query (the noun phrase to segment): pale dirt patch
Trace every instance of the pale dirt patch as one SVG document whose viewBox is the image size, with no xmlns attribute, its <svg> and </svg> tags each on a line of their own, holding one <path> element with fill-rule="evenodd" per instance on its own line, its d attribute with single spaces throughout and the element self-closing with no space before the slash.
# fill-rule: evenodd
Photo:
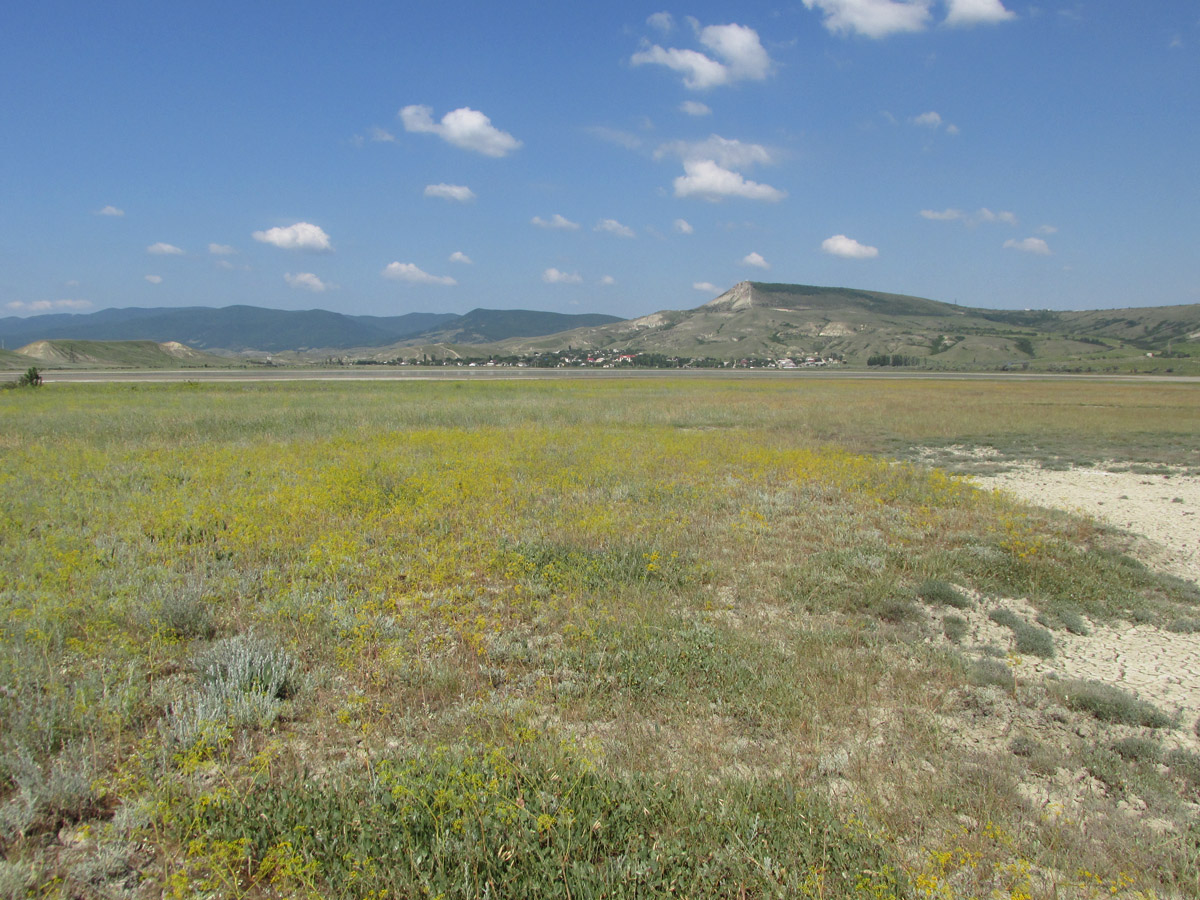
<svg viewBox="0 0 1200 900">
<path fill-rule="evenodd" d="M 1025 501 L 1090 516 L 1145 539 L 1132 552 L 1151 567 L 1200 584 L 1200 477 L 1178 473 L 1150 475 L 1085 468 L 1062 471 L 1044 470 L 1034 464 L 1023 464 L 1007 472 L 974 478 L 979 487 L 1006 491 Z M 1091 635 L 1075 635 L 1061 629 L 1054 632 L 1056 655 L 1051 660 L 1023 656 L 1018 674 L 1090 679 L 1121 687 L 1179 718 L 1182 727 L 1173 737 L 1185 745 L 1198 744 L 1192 727 L 1200 715 L 1200 634 L 1179 634 L 1152 625 L 1117 622 L 1109 624 L 1090 623 Z M 980 609 L 968 615 L 975 641 L 1006 643 L 1006 631 L 988 620 Z M 984 606 L 1008 606 L 1033 621 L 1033 611 L 1024 600 L 984 600 Z"/>
<path fill-rule="evenodd" d="M 1200 583 L 1200 477 L 1178 473 L 1152 475 L 1107 471 L 1102 468 L 1075 468 L 1063 471 L 1045 470 L 1033 464 L 1022 464 L 1007 472 L 973 478 L 974 482 L 985 489 L 1001 489 L 1029 503 L 1089 515 L 1103 522 L 1145 538 L 1150 543 L 1134 550 L 1134 554 L 1150 567 Z"/>
</svg>

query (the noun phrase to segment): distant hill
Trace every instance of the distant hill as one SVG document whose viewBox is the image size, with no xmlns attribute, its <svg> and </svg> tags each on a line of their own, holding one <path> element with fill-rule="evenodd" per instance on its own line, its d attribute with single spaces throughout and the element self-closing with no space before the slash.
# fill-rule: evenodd
<svg viewBox="0 0 1200 900">
<path fill-rule="evenodd" d="M 836 287 L 743 282 L 698 308 L 681 311 L 664 310 L 632 320 L 550 336 L 507 340 L 495 345 L 496 353 L 530 353 L 575 347 L 722 359 L 758 358 L 771 359 L 837 355 L 852 363 L 863 364 L 880 355 L 909 357 L 934 367 L 956 369 L 1014 367 L 1069 368 L 1087 360 L 1102 369 L 1151 353 L 1200 357 L 1200 305 L 1081 312 L 1005 311 L 965 307 L 917 297 Z"/>
<path fill-rule="evenodd" d="M 57 314 L 24 318 L 0 318 L 0 338 L 8 348 L 33 342 L 65 340 L 178 342 L 197 349 L 219 349 L 236 352 L 252 350 L 271 352 L 306 350 L 335 350 L 383 346 L 427 334 L 432 342 L 449 339 L 467 343 L 501 340 L 519 335 L 538 336 L 582 326 L 621 321 L 615 316 L 589 314 L 578 315 L 522 310 L 494 310 L 476 309 L 464 315 L 424 313 L 412 313 L 396 317 L 353 316 L 322 310 L 290 311 L 247 306 L 218 307 L 108 309 L 89 314 Z"/>
<path fill-rule="evenodd" d="M 56 315 L 0 319 L 0 339 L 7 348 L 46 341 L 44 364 L 69 365 L 93 354 L 99 364 L 138 365 L 139 354 L 155 366 L 165 350 L 124 351 L 123 362 L 99 362 L 113 357 L 111 350 L 97 355 L 72 344 L 79 341 L 138 341 L 158 346 L 167 343 L 221 355 L 276 354 L 279 361 L 313 362 L 329 357 L 386 362 L 396 359 L 514 356 L 579 349 L 654 354 L 687 359 L 768 360 L 834 357 L 862 366 L 887 356 L 931 368 L 966 370 L 1005 368 L 1108 371 L 1200 371 L 1200 305 L 1069 312 L 971 308 L 918 297 L 841 287 L 743 282 L 705 304 L 690 310 L 664 310 L 630 320 L 595 314 L 574 315 L 526 310 L 475 309 L 465 314 L 412 313 L 396 317 L 352 316 L 323 310 L 287 311 L 245 306 L 106 310 L 88 315 Z M 28 364 L 28 357 L 0 356 L 0 366 L 16 369 Z"/>
<path fill-rule="evenodd" d="M 16 352 L 7 350 L 0 350 L 0 370 L 22 370 L 37 364 L 37 360 Z"/>
<path fill-rule="evenodd" d="M 22 357 L 40 365 L 93 367 L 144 368 L 228 366 L 228 360 L 193 349 L 176 342 L 55 340 L 51 341 L 37 341 L 23 347 L 18 352 Z"/>
</svg>

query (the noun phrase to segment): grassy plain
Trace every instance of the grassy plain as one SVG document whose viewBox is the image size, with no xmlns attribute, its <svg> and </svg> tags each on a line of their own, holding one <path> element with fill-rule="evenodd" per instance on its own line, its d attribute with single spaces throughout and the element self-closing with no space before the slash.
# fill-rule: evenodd
<svg viewBox="0 0 1200 900">
<path fill-rule="evenodd" d="M 1200 896 L 1199 761 L 1112 749 L 1155 745 L 1163 725 L 1103 725 L 1020 673 L 1020 654 L 955 644 L 940 603 L 958 609 L 980 598 L 1026 597 L 1047 624 L 1126 618 L 1165 624 L 1197 614 L 1195 587 L 1156 576 L 1121 553 L 1121 539 L 1090 522 L 1024 506 L 921 463 L 960 446 L 993 448 L 992 465 L 1029 455 L 1047 463 L 1199 466 L 1200 391 L 1189 385 L 1076 382 L 587 379 L 525 383 L 54 385 L 0 396 L 0 896 L 439 897 L 978 897 Z M 1022 786 L 1062 770 L 1102 786 L 1066 813 L 1032 803 Z M 1135 794 L 1147 815 L 1129 816 L 1118 805 Z M 977 736 L 1012 732 L 1000 745 Z"/>
</svg>

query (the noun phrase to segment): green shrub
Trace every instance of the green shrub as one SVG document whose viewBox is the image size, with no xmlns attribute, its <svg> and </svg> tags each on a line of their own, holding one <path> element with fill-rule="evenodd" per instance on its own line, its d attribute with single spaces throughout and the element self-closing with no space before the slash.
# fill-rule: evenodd
<svg viewBox="0 0 1200 900">
<path fill-rule="evenodd" d="M 943 632 L 947 639 L 956 644 L 961 643 L 968 630 L 968 622 L 963 618 L 959 616 L 951 614 L 944 617 L 943 622 Z"/>
<path fill-rule="evenodd" d="M 1090 680 L 1070 679 L 1051 683 L 1053 691 L 1057 693 L 1068 708 L 1081 712 L 1087 712 L 1099 720 L 1106 722 L 1156 728 L 1173 727 L 1174 723 L 1169 716 L 1148 702 L 1142 701 L 1117 687 Z"/>
<path fill-rule="evenodd" d="M 918 623 L 924 620 L 924 613 L 918 606 L 906 600 L 896 599 L 889 599 L 882 602 L 876 609 L 877 616 L 883 621 L 897 625 Z"/>
<path fill-rule="evenodd" d="M 1163 758 L 1163 762 L 1170 768 L 1171 774 L 1186 782 L 1191 789 L 1200 788 L 1200 754 L 1184 749 L 1175 749 L 1168 752 Z"/>
<path fill-rule="evenodd" d="M 971 666 L 968 672 L 968 681 L 972 684 L 978 686 L 996 686 L 1011 690 L 1015 687 L 1015 678 L 1009 666 L 1001 660 L 988 658 L 984 658 L 975 661 Z"/>
<path fill-rule="evenodd" d="M 1057 617 L 1069 633 L 1081 636 L 1086 636 L 1090 634 L 1090 630 L 1084 618 L 1077 612 L 1073 610 L 1061 610 L 1057 612 Z"/>
<path fill-rule="evenodd" d="M 1111 746 L 1112 750 L 1124 759 L 1136 761 L 1155 762 L 1162 757 L 1162 748 L 1160 742 L 1140 737 L 1127 737 L 1116 741 Z"/>
<path fill-rule="evenodd" d="M 73 745 L 44 765 L 39 765 L 27 751 L 18 751 L 8 763 L 17 790 L 0 812 L 0 835 L 8 838 L 57 831 L 61 824 L 78 821 L 98 810 L 99 797 L 93 784 L 95 772 L 91 759 L 80 745 Z"/>
<path fill-rule="evenodd" d="M 1011 629 L 1015 628 L 1024 621 L 1014 612 L 1008 608 L 998 607 L 989 611 L 988 618 L 995 623 Z"/>
<path fill-rule="evenodd" d="M 36 388 L 42 385 L 43 379 L 38 369 L 32 366 L 19 376 L 16 382 L 17 387 L 29 387 Z"/>
<path fill-rule="evenodd" d="M 164 737 L 169 743 L 187 748 L 202 742 L 215 745 L 223 741 L 234 728 L 265 728 L 278 717 L 284 701 L 298 694 L 301 684 L 301 673 L 297 662 L 291 655 L 250 633 L 220 641 L 198 659 L 197 667 L 201 670 L 199 688 L 170 705 L 160 727 Z"/>
<path fill-rule="evenodd" d="M 1018 653 L 1049 658 L 1054 656 L 1055 648 L 1052 634 L 1046 629 L 1034 625 L 1026 621 L 1010 609 L 1004 608 L 995 608 L 989 612 L 988 617 L 994 622 L 1008 628 L 1014 632 L 1015 646 Z"/>
<path fill-rule="evenodd" d="M 1200 620 L 1189 617 L 1181 617 L 1176 619 L 1167 625 L 1167 630 L 1175 633 L 1186 634 L 1191 634 L 1200 631 Z"/>
<path fill-rule="evenodd" d="M 916 594 L 923 602 L 933 605 L 944 605 L 959 609 L 968 608 L 971 604 L 970 599 L 948 582 L 937 579 L 927 579 L 918 586 Z"/>
</svg>

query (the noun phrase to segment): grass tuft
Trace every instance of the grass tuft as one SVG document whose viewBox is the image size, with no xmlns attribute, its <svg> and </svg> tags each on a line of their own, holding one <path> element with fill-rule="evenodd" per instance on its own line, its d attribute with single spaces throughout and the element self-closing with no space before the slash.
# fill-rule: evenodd
<svg viewBox="0 0 1200 900">
<path fill-rule="evenodd" d="M 948 582 L 938 579 L 927 579 L 920 584 L 917 589 L 917 595 L 923 602 L 933 605 L 941 605 L 948 606 L 958 609 L 965 609 L 970 607 L 971 603 L 970 599 Z"/>
</svg>

